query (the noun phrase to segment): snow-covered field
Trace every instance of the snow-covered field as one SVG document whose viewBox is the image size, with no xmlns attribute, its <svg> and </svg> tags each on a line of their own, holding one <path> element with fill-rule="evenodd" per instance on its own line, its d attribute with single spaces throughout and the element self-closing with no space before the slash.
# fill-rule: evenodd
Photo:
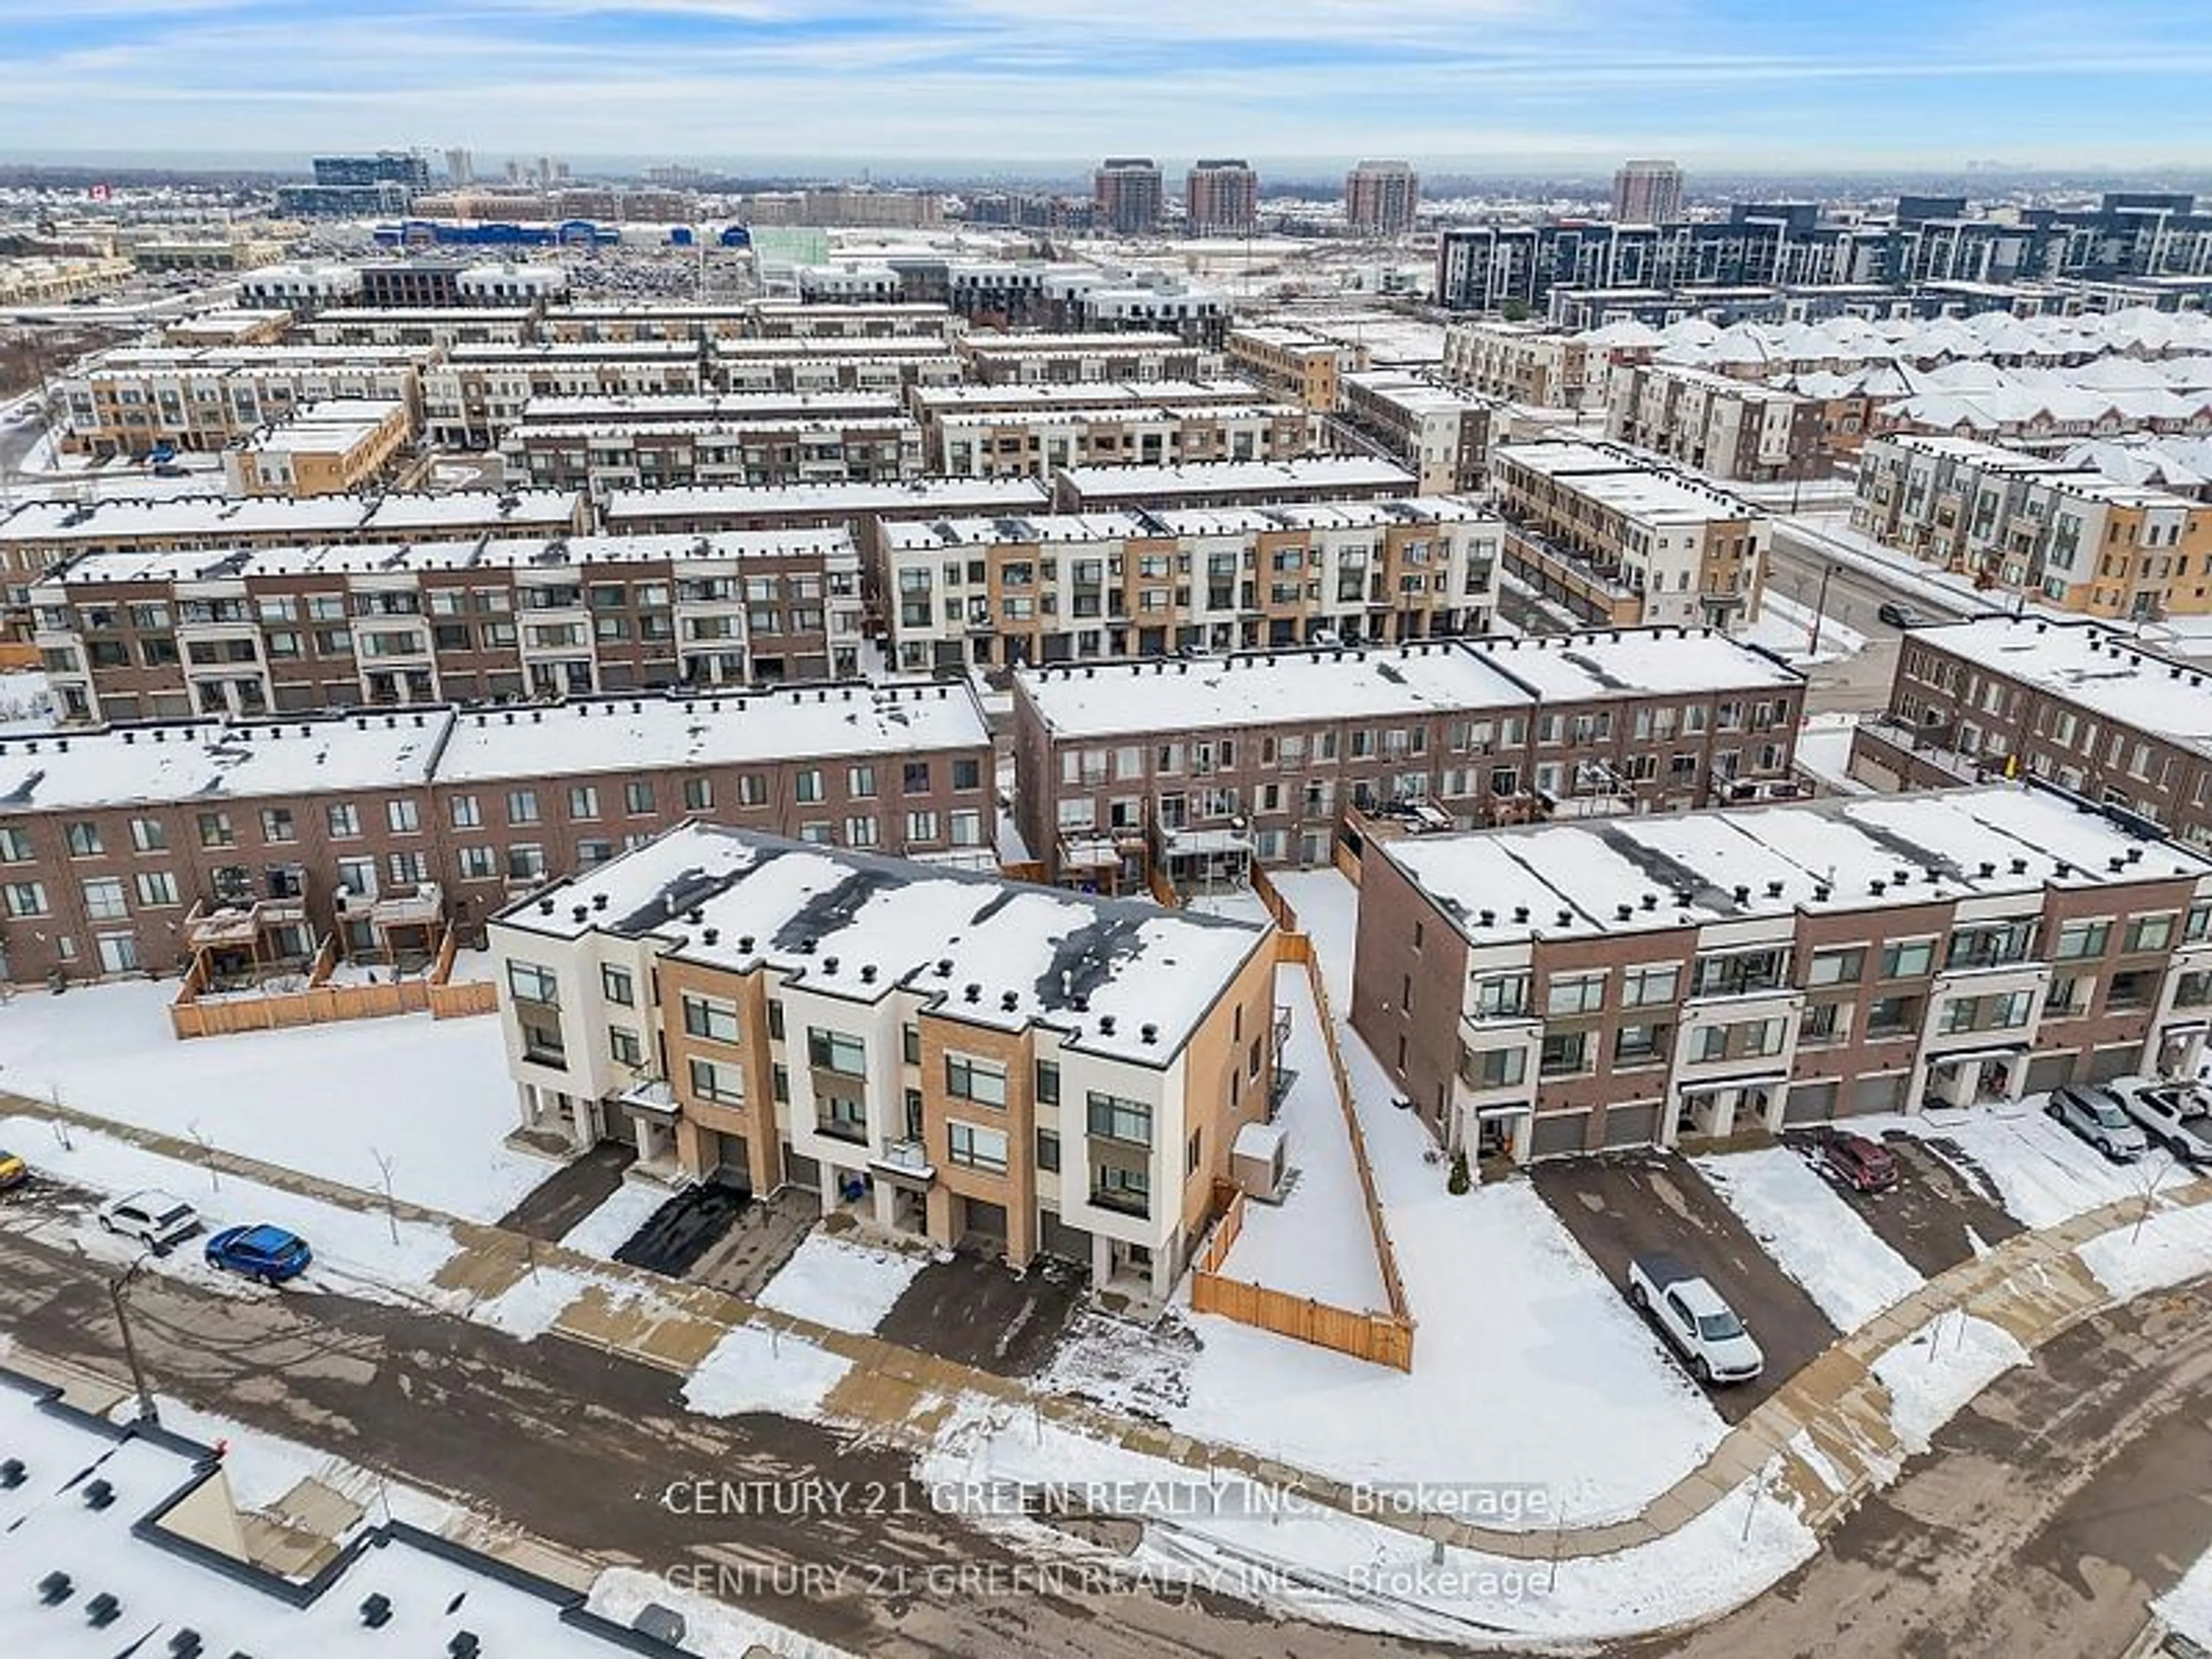
<svg viewBox="0 0 2212 1659">
<path fill-rule="evenodd" d="M 817 1230 L 807 1236 L 790 1259 L 756 1298 L 763 1305 L 835 1328 L 861 1334 L 872 1333 L 928 1262 L 927 1256 L 847 1240 Z"/>
<path fill-rule="evenodd" d="M 424 1014 L 179 1042 L 172 1034 L 166 1011 L 177 989 L 174 981 L 131 981 L 74 988 L 61 995 L 22 991 L 0 1006 L 0 1088 L 43 1101 L 57 1091 L 64 1106 L 185 1139 L 203 1136 L 216 1146 L 363 1189 L 380 1188 L 379 1153 L 391 1158 L 392 1187 L 398 1197 L 471 1219 L 494 1220 L 551 1171 L 546 1164 L 501 1145 L 517 1120 L 496 1021 L 483 1018 L 436 1021 Z"/>
<path fill-rule="evenodd" d="M 1850 1331 L 1924 1284 L 1923 1277 L 1869 1228 L 1851 1206 L 1793 1148 L 1775 1147 L 1693 1159 L 1696 1166 L 1787 1275 L 1802 1285 L 1839 1330 Z"/>
<path fill-rule="evenodd" d="M 1352 1146 L 1332 1080 L 1317 1012 L 1304 969 L 1285 965 L 1277 969 L 1275 1001 L 1291 1010 L 1291 1030 L 1285 1061 L 1297 1075 L 1277 1121 L 1287 1131 L 1287 1164 L 1298 1173 L 1289 1198 L 1280 1205 L 1247 1203 L 1242 1230 L 1223 1271 L 1232 1278 L 1357 1311 L 1387 1310 L 1387 1298 L 1352 1158 Z"/>
<path fill-rule="evenodd" d="M 1852 1120 L 1852 1129 L 1875 1138 L 1900 1128 L 1924 1139 L 1950 1142 L 1995 1186 L 2002 1207 L 2027 1227 L 2042 1228 L 2120 1200 L 2140 1197 L 2168 1162 L 2162 1152 L 2128 1165 L 2115 1164 L 2045 1115 L 2044 1096 L 2037 1095 L 2011 1104 Z M 2163 1177 L 2169 1187 L 2182 1178 L 2178 1174 Z"/>
</svg>

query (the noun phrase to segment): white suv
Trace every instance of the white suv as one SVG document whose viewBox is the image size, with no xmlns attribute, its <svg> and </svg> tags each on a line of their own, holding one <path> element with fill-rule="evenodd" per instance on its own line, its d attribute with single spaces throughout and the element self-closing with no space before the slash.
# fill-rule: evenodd
<svg viewBox="0 0 2212 1659">
<path fill-rule="evenodd" d="M 104 1231 L 135 1238 L 157 1251 L 163 1251 L 198 1231 L 201 1219 L 193 1206 L 185 1201 L 155 1189 L 144 1189 L 111 1200 L 97 1212 L 97 1221 Z"/>
</svg>

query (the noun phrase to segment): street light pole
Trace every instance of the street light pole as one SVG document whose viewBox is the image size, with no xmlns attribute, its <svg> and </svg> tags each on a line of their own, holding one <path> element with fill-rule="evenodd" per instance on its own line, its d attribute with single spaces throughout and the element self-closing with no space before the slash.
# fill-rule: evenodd
<svg viewBox="0 0 2212 1659">
<path fill-rule="evenodd" d="M 1836 568 L 1834 562 L 1827 562 L 1824 566 L 1816 600 L 1807 653 L 1808 657 L 1817 655 L 1821 629 L 1825 619 L 1825 601 L 1830 581 Z"/>
<path fill-rule="evenodd" d="M 137 1398 L 139 1421 L 159 1426 L 158 1409 L 138 1356 L 128 1316 L 126 1293 L 146 1258 L 142 1255 L 120 1275 L 109 1281 L 109 1293 L 120 1332 L 125 1355 Z"/>
</svg>

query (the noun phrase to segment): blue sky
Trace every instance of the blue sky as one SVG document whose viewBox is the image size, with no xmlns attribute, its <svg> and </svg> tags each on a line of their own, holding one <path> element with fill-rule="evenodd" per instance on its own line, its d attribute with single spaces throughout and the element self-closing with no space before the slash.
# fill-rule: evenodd
<svg viewBox="0 0 2212 1659">
<path fill-rule="evenodd" d="M 2212 165 L 2212 7 L 2148 0 L 2097 5 L 1990 0 L 929 0 L 909 8 L 870 0 L 401 0 L 341 5 L 298 0 L 0 0 L 0 155 L 246 152 L 302 156 L 316 149 L 385 144 L 667 159 L 869 161 L 880 167 L 998 157 L 1026 167 L 1079 164 L 1109 151 L 1234 155 L 1334 167 L 1357 154 L 1410 156 L 1434 168 L 1605 167 L 1627 154 L 1661 154 L 1713 169 L 1924 166 Z"/>
</svg>

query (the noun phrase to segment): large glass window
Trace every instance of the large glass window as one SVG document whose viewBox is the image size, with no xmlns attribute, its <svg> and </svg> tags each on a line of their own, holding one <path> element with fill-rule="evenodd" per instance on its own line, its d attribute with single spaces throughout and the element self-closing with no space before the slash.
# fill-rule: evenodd
<svg viewBox="0 0 2212 1659">
<path fill-rule="evenodd" d="M 1093 1136 L 1146 1146 L 1152 1145 L 1153 1108 L 1148 1103 L 1093 1091 L 1087 1094 L 1088 1131 Z"/>
</svg>

